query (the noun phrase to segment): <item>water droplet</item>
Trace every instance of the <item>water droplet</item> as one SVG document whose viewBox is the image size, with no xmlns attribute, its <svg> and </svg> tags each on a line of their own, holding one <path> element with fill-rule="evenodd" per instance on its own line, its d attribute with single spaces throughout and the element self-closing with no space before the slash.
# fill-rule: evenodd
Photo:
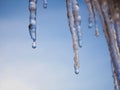
<svg viewBox="0 0 120 90">
<path fill-rule="evenodd" d="M 75 73 L 75 74 L 79 74 L 79 67 L 75 65 L 74 67 Z"/>
<path fill-rule="evenodd" d="M 79 69 L 75 69 L 75 74 L 79 74 Z"/>
<path fill-rule="evenodd" d="M 35 49 L 36 47 L 36 42 L 33 42 L 32 44 L 32 48 Z"/>
</svg>

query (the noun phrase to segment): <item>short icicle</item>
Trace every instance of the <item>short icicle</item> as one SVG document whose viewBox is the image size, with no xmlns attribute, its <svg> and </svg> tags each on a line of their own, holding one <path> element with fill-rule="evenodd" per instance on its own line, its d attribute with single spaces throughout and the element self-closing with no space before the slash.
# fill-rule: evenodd
<svg viewBox="0 0 120 90">
<path fill-rule="evenodd" d="M 99 35 L 98 27 L 97 22 L 97 20 L 96 9 L 95 5 L 96 7 L 95 3 L 95 0 L 92 0 L 92 7 L 93 11 L 92 9 L 94 18 L 95 28 L 95 36 L 98 37 Z"/>
<path fill-rule="evenodd" d="M 91 28 L 92 28 L 92 14 L 93 14 L 91 2 L 90 0 L 85 0 L 86 4 L 88 9 L 89 15 L 88 21 L 89 23 L 88 27 Z"/>
<path fill-rule="evenodd" d="M 30 16 L 29 20 L 30 18 L 29 23 L 29 31 L 32 41 L 33 39 L 32 47 L 33 49 L 36 48 L 36 8 L 37 0 L 29 0 L 29 6 Z"/>
</svg>

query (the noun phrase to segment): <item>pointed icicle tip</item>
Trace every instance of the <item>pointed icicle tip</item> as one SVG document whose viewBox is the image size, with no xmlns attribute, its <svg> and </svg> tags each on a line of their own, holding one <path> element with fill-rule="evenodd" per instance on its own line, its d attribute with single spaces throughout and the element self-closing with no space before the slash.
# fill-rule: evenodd
<svg viewBox="0 0 120 90">
<path fill-rule="evenodd" d="M 35 49 L 36 48 L 36 44 L 35 40 L 32 44 L 32 48 Z"/>
</svg>

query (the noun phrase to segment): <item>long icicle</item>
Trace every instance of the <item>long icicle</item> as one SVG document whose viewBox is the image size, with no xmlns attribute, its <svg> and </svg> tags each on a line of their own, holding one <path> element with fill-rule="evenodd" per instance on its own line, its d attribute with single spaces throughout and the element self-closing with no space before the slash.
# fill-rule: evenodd
<svg viewBox="0 0 120 90">
<path fill-rule="evenodd" d="M 115 28 L 116 31 L 117 41 L 119 49 L 119 53 L 120 51 L 120 24 L 118 23 L 116 23 L 115 26 L 116 30 Z"/>
<path fill-rule="evenodd" d="M 117 38 L 117 42 L 119 49 L 119 53 L 120 51 L 120 4 L 119 6 L 120 2 L 120 1 L 115 2 L 117 1 L 116 0 L 112 0 L 114 1 L 109 2 L 109 8 L 110 6 L 109 10 L 110 8 L 110 12 L 112 23 L 115 29 Z"/>
<path fill-rule="evenodd" d="M 74 56 L 74 65 L 75 73 L 78 74 L 79 72 L 79 67 L 80 67 L 79 63 L 79 59 L 78 48 L 78 41 L 77 34 L 75 30 L 74 24 L 74 20 L 71 8 L 71 4 L 72 4 L 70 0 L 66 0 L 67 13 L 68 19 L 70 30 L 72 37 L 73 42 Z"/>
<path fill-rule="evenodd" d="M 29 27 L 29 31 L 32 41 L 33 39 L 32 48 L 36 48 L 36 8 L 37 0 L 29 0 L 29 8 L 30 14 Z"/>
<path fill-rule="evenodd" d="M 74 19 L 74 23 L 75 25 L 74 26 L 76 30 L 78 38 L 79 47 L 82 47 L 82 36 L 81 23 L 81 17 L 79 13 L 80 9 L 79 4 L 78 6 L 78 1 L 76 0 L 72 0 L 72 10 Z"/>
<path fill-rule="evenodd" d="M 114 80 L 115 90 L 116 90 L 117 86 L 118 88 L 118 84 L 119 80 L 118 82 L 118 76 L 119 74 L 116 66 L 116 62 L 113 48 L 112 47 L 113 45 L 111 43 L 111 39 L 109 38 L 111 38 L 109 34 L 109 31 L 107 21 L 106 21 L 104 13 L 102 11 L 101 7 L 99 6 L 101 6 L 97 0 L 95 0 L 95 5 L 101 20 L 103 26 L 103 30 L 106 38 L 106 40 L 108 44 L 108 46 L 110 53 L 111 58 L 112 66 L 114 69 L 115 73 L 113 73 Z M 119 60 L 119 59 L 118 58 L 118 60 Z M 118 89 L 117 88 L 117 90 L 118 90 Z"/>
<path fill-rule="evenodd" d="M 106 2 L 103 2 L 102 6 L 102 10 L 104 15 L 104 17 L 107 23 L 108 28 L 109 32 L 108 30 L 109 37 L 110 41 L 109 39 L 109 44 L 108 45 L 110 49 L 111 55 L 111 57 L 115 65 L 114 65 L 117 72 L 116 71 L 117 77 L 117 81 L 119 89 L 120 89 L 120 73 L 119 75 L 120 71 L 120 60 L 119 62 L 120 58 L 120 55 L 117 44 L 116 36 L 115 31 L 111 28 L 110 24 L 111 26 L 109 18 L 107 17 L 109 17 L 108 14 L 108 6 Z"/>
</svg>

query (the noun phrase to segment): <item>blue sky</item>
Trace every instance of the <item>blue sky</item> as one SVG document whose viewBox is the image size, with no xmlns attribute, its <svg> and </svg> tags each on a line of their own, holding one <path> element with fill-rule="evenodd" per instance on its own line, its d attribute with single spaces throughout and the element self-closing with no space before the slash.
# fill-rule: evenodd
<svg viewBox="0 0 120 90">
<path fill-rule="evenodd" d="M 68 24 L 65 4 L 65 0 L 48 0 L 48 7 L 45 11 L 42 7 L 42 0 L 38 0 L 37 13 L 37 48 L 32 50 L 31 45 L 32 41 L 30 38 L 28 30 L 29 18 L 28 4 L 28 0 L 1 0 L 0 5 L 0 90 L 113 90 L 113 80 L 111 70 L 110 58 L 105 38 L 101 28 L 100 22 L 98 23 L 99 25 L 100 36 L 97 39 L 94 35 L 94 26 L 92 29 L 88 29 L 88 19 L 87 21 L 88 15 L 87 10 L 83 0 L 79 1 L 80 6 L 80 11 L 82 18 L 83 42 L 83 47 L 79 50 L 80 62 L 80 71 L 79 75 L 75 75 L 74 72 L 73 52 L 71 35 L 70 34 Z"/>
</svg>

